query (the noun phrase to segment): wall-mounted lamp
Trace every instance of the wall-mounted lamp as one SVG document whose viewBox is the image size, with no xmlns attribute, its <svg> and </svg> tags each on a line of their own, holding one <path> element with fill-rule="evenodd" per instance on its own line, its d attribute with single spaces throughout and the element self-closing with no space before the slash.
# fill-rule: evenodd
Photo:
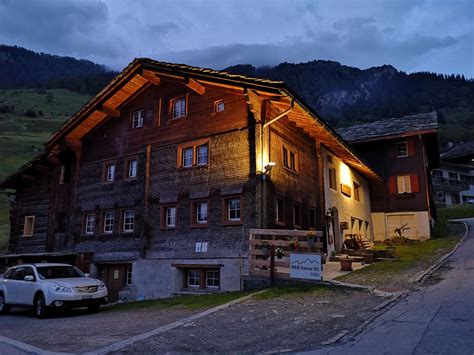
<svg viewBox="0 0 474 355">
<path fill-rule="evenodd" d="M 331 217 L 332 215 L 332 211 L 333 213 L 332 208 L 328 208 L 328 210 L 326 212 L 326 216 Z"/>
<path fill-rule="evenodd" d="M 265 180 L 266 176 L 269 175 L 269 174 L 273 168 L 276 164 L 275 162 L 268 162 L 268 163 L 264 168 L 264 170 L 262 174 L 262 179 Z"/>
</svg>

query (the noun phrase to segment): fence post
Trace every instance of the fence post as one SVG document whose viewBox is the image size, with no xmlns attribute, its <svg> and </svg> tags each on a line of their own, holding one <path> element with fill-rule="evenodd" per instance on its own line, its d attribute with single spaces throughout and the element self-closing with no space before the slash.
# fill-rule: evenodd
<svg viewBox="0 0 474 355">
<path fill-rule="evenodd" d="M 275 270 L 274 272 L 275 266 L 275 245 L 272 244 L 271 246 L 270 261 L 270 285 L 272 289 L 274 286 L 274 276 Z"/>
</svg>

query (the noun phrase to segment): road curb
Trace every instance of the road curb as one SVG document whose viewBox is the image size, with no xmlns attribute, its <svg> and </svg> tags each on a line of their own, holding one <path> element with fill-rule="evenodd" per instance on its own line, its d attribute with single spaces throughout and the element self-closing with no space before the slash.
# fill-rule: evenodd
<svg viewBox="0 0 474 355">
<path fill-rule="evenodd" d="M 450 252 L 443 256 L 434 264 L 426 270 L 422 272 L 417 274 L 412 278 L 411 277 L 410 282 L 414 283 L 418 283 L 422 282 L 425 277 L 430 275 L 439 269 L 450 256 L 454 254 L 457 250 L 466 240 L 469 233 L 469 228 L 467 222 L 461 221 L 449 221 L 452 223 L 460 223 L 464 224 L 465 228 L 465 233 L 461 239 Z"/>
<path fill-rule="evenodd" d="M 329 281 L 325 281 L 329 284 L 335 286 L 345 287 L 349 288 L 366 290 L 371 292 L 374 291 L 375 287 L 373 286 L 369 286 L 356 284 L 350 283 L 335 280 L 331 280 Z"/>
<path fill-rule="evenodd" d="M 135 336 L 104 347 L 93 351 L 82 353 L 84 355 L 101 355 L 120 350 L 124 348 L 151 337 L 182 326 L 209 315 L 250 299 L 255 295 L 263 293 L 268 289 L 259 291 L 215 307 L 196 314 L 181 320 L 156 328 L 152 330 Z"/>
<path fill-rule="evenodd" d="M 6 337 L 0 336 L 0 344 L 3 343 L 8 345 L 20 351 L 30 354 L 53 355 L 65 355 L 70 353 L 59 352 L 55 352 L 49 351 L 33 346 L 29 344 L 12 339 Z"/>
</svg>

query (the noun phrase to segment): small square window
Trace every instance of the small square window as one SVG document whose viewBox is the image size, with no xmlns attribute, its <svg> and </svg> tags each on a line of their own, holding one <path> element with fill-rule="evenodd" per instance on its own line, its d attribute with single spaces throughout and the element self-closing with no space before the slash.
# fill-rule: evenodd
<svg viewBox="0 0 474 355">
<path fill-rule="evenodd" d="M 182 150 L 182 167 L 191 167 L 193 164 L 193 147 L 189 147 Z"/>
<path fill-rule="evenodd" d="M 165 210 L 165 226 L 169 228 L 172 228 L 176 226 L 176 207 L 167 207 Z"/>
<path fill-rule="evenodd" d="M 35 216 L 26 216 L 24 220 L 24 225 L 23 236 L 27 237 L 28 236 L 33 236 L 34 232 Z"/>
<path fill-rule="evenodd" d="M 105 212 L 103 215 L 104 219 L 103 220 L 103 232 L 107 234 L 109 234 L 113 233 L 114 225 L 114 216 L 115 216 L 114 212 Z"/>
<path fill-rule="evenodd" d="M 188 270 L 188 286 L 191 287 L 200 287 L 200 281 L 201 271 L 199 270 Z"/>
<path fill-rule="evenodd" d="M 219 101 L 215 102 L 215 112 L 219 112 L 224 111 L 225 107 L 224 101 L 220 100 L 222 101 Z"/>
<path fill-rule="evenodd" d="M 200 202 L 196 203 L 196 223 L 201 224 L 207 224 L 208 220 L 208 206 L 207 202 Z"/>
<path fill-rule="evenodd" d="M 128 163 L 128 174 L 127 172 L 128 178 L 136 178 L 137 176 L 137 160 L 133 159 L 135 160 L 129 160 Z"/>
<path fill-rule="evenodd" d="M 115 164 L 108 164 L 106 167 L 106 181 L 111 182 L 115 180 Z"/>
<path fill-rule="evenodd" d="M 207 165 L 208 163 L 208 145 L 206 144 L 199 146 L 196 148 L 197 152 L 197 165 Z"/>
<path fill-rule="evenodd" d="M 88 235 L 90 235 L 94 234 L 95 230 L 95 214 L 86 214 L 85 218 L 85 222 L 84 233 Z"/>
<path fill-rule="evenodd" d="M 232 221 L 236 222 L 241 220 L 241 202 L 240 198 L 233 198 L 227 200 L 227 217 L 228 221 Z"/>
<path fill-rule="evenodd" d="M 186 97 L 182 97 L 171 101 L 173 102 L 172 103 L 172 117 L 173 119 L 178 118 L 185 117 L 187 113 L 186 112 Z"/>
<path fill-rule="evenodd" d="M 134 219 L 135 217 L 134 210 L 125 210 L 123 216 L 123 231 L 126 232 L 133 232 L 134 228 Z"/>
<path fill-rule="evenodd" d="M 132 117 L 132 128 L 140 128 L 144 126 L 144 109 L 133 112 Z"/>
<path fill-rule="evenodd" d="M 408 155 L 408 149 L 407 142 L 398 142 L 396 143 L 397 157 L 407 157 Z"/>
<path fill-rule="evenodd" d="M 219 288 L 220 286 L 220 274 L 219 270 L 207 270 L 206 273 L 206 287 L 213 288 Z"/>
</svg>

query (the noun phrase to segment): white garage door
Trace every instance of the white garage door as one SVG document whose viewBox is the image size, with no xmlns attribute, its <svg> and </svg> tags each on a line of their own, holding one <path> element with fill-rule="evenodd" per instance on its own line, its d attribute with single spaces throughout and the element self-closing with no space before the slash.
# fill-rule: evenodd
<svg viewBox="0 0 474 355">
<path fill-rule="evenodd" d="M 398 234 L 395 233 L 394 230 L 403 226 L 406 225 L 405 228 L 410 228 L 402 232 L 403 236 L 410 239 L 418 239 L 418 234 L 415 216 L 414 214 L 397 214 L 395 215 L 387 215 L 387 221 L 388 235 L 391 237 Z"/>
</svg>

